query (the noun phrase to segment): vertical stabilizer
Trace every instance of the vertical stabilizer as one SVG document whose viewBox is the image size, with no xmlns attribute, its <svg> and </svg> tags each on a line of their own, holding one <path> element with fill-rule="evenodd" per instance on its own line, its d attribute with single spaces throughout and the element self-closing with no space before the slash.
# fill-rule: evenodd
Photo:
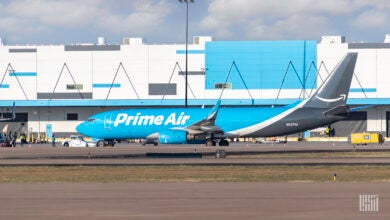
<svg viewBox="0 0 390 220">
<path fill-rule="evenodd" d="M 303 107 L 324 108 L 333 108 L 339 106 L 346 105 L 346 103 L 352 79 L 357 58 L 357 53 L 347 53 L 334 69 L 324 82 L 314 94 L 306 103 Z"/>
</svg>

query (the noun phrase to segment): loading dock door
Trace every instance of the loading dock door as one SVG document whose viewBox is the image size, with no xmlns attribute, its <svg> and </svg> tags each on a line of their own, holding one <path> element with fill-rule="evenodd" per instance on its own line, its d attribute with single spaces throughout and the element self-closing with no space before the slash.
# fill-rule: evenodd
<svg viewBox="0 0 390 220">
<path fill-rule="evenodd" d="M 390 137 L 390 113 L 388 110 L 386 113 L 386 136 L 389 137 Z"/>
<path fill-rule="evenodd" d="M 335 129 L 335 136 L 342 137 L 349 137 L 351 133 L 368 131 L 367 130 L 367 112 L 352 112 L 347 119 L 334 123 L 330 126 Z"/>
<path fill-rule="evenodd" d="M 19 134 L 22 132 L 27 132 L 28 124 L 28 113 L 16 113 L 16 118 L 13 120 L 5 121 L 1 121 L 0 124 L 0 132 L 3 132 L 3 129 L 6 133 L 11 132 L 16 132 Z M 8 117 L 6 118 L 12 117 L 12 113 L 2 113 L 3 115 L 3 117 Z"/>
</svg>

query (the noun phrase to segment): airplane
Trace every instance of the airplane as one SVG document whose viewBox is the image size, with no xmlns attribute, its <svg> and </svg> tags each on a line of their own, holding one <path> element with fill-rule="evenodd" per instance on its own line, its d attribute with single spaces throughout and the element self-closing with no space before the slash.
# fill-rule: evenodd
<svg viewBox="0 0 390 220">
<path fill-rule="evenodd" d="M 144 139 L 144 144 L 148 143 L 156 145 L 161 144 L 178 144 L 202 142 L 209 146 L 216 146 L 216 141 L 219 141 L 219 146 L 229 146 L 228 138 L 249 137 L 267 137 L 288 135 L 332 124 L 337 121 L 345 119 L 352 110 L 346 104 L 358 53 L 347 53 L 311 97 L 285 106 L 275 107 L 220 107 L 221 102 L 220 98 L 214 107 L 210 109 L 206 108 L 162 108 L 113 110 L 94 114 L 75 128 L 81 134 L 100 140 L 96 145 L 103 146 L 104 142 L 112 142 L 116 139 Z"/>
<path fill-rule="evenodd" d="M 6 113 L 0 113 L 0 121 L 10 121 L 15 119 L 16 117 L 16 109 L 15 102 L 13 102 L 12 112 L 11 117 L 4 117 L 8 114 Z"/>
</svg>

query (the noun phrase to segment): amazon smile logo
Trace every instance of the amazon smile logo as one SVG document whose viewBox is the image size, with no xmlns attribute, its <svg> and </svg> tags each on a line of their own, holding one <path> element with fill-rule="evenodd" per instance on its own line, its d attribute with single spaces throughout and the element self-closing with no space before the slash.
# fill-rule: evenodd
<svg viewBox="0 0 390 220">
<path fill-rule="evenodd" d="M 323 98 L 317 95 L 316 96 L 318 99 L 324 102 L 329 102 L 327 103 L 335 102 L 343 100 L 347 99 L 346 98 L 346 94 L 340 94 L 340 97 L 338 98 L 331 99 Z"/>
</svg>

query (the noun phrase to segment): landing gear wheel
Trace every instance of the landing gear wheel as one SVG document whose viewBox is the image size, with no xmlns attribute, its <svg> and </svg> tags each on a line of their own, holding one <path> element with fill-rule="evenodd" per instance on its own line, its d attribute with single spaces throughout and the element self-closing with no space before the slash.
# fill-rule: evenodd
<svg viewBox="0 0 390 220">
<path fill-rule="evenodd" d="M 206 142 L 206 146 L 216 146 L 216 142 L 215 141 L 211 139 L 207 139 Z"/>
<path fill-rule="evenodd" d="M 98 141 L 97 144 L 98 147 L 103 147 L 104 146 L 104 142 L 102 141 Z"/>
<path fill-rule="evenodd" d="M 229 142 L 225 139 L 221 140 L 220 139 L 219 146 L 229 146 Z"/>
</svg>

